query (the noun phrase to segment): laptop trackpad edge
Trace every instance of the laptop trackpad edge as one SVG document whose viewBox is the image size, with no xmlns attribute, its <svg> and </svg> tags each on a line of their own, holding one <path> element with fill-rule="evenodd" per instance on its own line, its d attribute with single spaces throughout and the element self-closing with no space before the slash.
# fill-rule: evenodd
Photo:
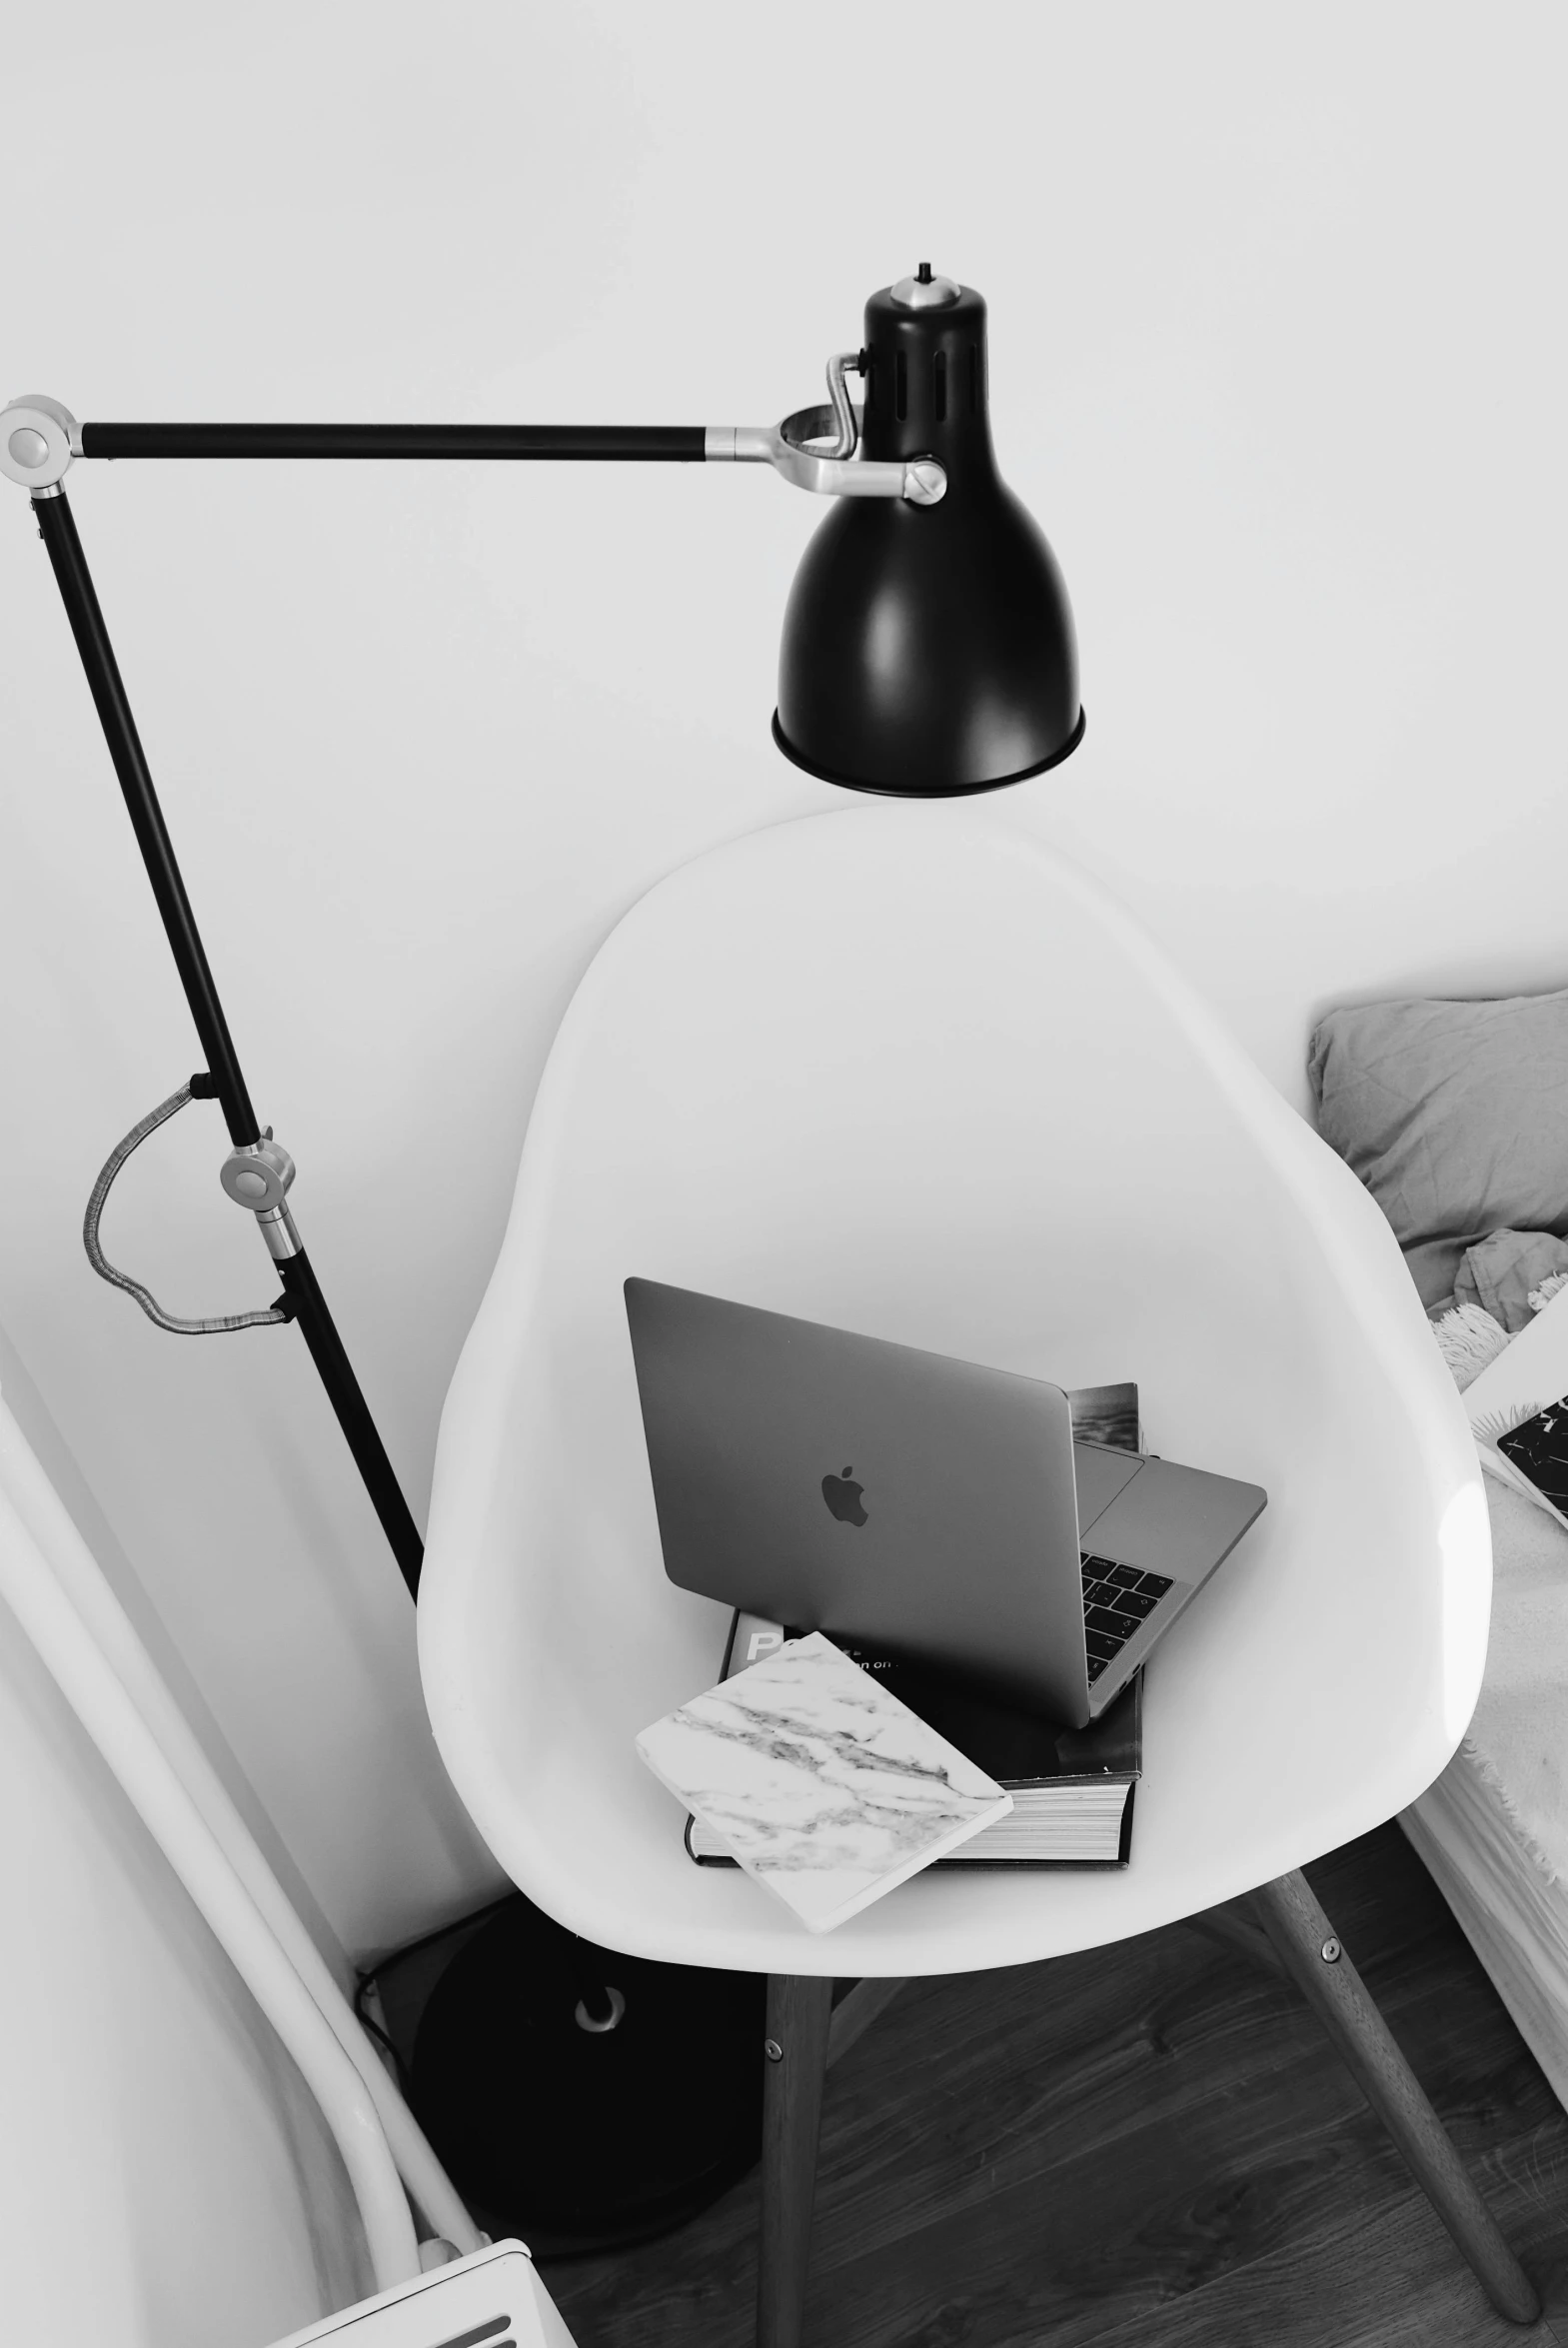
<svg viewBox="0 0 1568 2348">
<path fill-rule="evenodd" d="M 1086 1535 L 1092 1524 L 1139 1472 L 1143 1464 L 1140 1456 L 1077 1440 L 1072 1446 L 1080 1546 L 1086 1545 Z"/>
</svg>

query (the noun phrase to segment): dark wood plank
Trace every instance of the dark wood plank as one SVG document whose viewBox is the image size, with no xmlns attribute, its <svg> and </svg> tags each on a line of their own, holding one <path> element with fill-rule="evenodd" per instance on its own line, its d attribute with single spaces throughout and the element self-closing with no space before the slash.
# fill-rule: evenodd
<svg viewBox="0 0 1568 2348">
<path fill-rule="evenodd" d="M 910 1984 L 828 2076 L 819 2154 L 805 2348 L 1502 2348 L 1505 2342 L 1555 2343 L 1547 2324 L 1516 2328 L 1496 2315 L 1295 1989 L 1251 1960 L 1180 1927 L 1040 1966 Z M 1414 1854 L 1392 1826 L 1307 1871 L 1315 1889 L 1515 2251 L 1536 2279 L 1568 2261 L 1568 2121 Z M 613 2257 L 541 2268 L 583 2348 L 752 2348 L 759 2203 L 755 2178 L 673 2238 Z"/>
</svg>

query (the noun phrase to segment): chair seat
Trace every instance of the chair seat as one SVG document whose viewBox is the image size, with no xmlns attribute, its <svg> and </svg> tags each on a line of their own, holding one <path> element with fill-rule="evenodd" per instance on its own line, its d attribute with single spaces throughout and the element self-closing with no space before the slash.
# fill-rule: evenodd
<svg viewBox="0 0 1568 2348">
<path fill-rule="evenodd" d="M 458 1789 L 497 1857 L 529 1897 L 582 1935 L 642 1956 L 777 1974 L 910 1975 L 1025 1962 L 1149 1929 L 1272 1879 L 1387 1819 L 1430 1784 L 1457 1745 L 1481 1684 L 1490 1584 L 1488 1521 L 1468 1426 L 1388 1227 L 1362 1186 L 1280 1098 L 1121 909 L 1078 871 L 989 812 L 880 803 L 784 825 L 707 854 L 654 888 L 610 935 L 570 1005 L 538 1091 L 504 1246 L 451 1387 L 440 1434 L 420 1616 L 420 1657 L 434 1733 Z M 1073 1385 L 1136 1378 L 1151 1449 L 1266 1486 L 1267 1512 L 1157 1650 L 1145 1680 L 1144 1764 L 1127 1870 L 927 1871 L 828 1936 L 810 1936 L 748 1876 L 688 1860 L 679 1807 L 635 1756 L 637 1731 L 717 1678 L 728 1615 L 665 1578 L 621 1289 L 631 1272 Z"/>
</svg>

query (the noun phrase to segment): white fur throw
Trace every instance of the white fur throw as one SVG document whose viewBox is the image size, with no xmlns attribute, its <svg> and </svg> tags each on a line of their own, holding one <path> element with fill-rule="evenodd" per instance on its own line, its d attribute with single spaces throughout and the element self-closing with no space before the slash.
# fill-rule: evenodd
<svg viewBox="0 0 1568 2348">
<path fill-rule="evenodd" d="M 1439 1346 L 1461 1392 L 1510 1341 L 1510 1334 L 1492 1315 L 1478 1305 L 1467 1303 L 1450 1309 L 1432 1324 Z"/>
</svg>

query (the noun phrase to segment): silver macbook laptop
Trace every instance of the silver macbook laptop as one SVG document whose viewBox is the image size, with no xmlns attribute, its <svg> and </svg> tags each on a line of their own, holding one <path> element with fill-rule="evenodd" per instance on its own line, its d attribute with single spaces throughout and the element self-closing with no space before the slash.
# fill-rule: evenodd
<svg viewBox="0 0 1568 2348">
<path fill-rule="evenodd" d="M 1267 1503 L 1260 1487 L 1152 1457 L 1074 1441 L 1067 1395 L 1053 1384 L 640 1278 L 627 1279 L 625 1291 L 666 1571 L 678 1585 L 793 1626 L 981 1680 L 1076 1727 L 1105 1709 Z"/>
</svg>

